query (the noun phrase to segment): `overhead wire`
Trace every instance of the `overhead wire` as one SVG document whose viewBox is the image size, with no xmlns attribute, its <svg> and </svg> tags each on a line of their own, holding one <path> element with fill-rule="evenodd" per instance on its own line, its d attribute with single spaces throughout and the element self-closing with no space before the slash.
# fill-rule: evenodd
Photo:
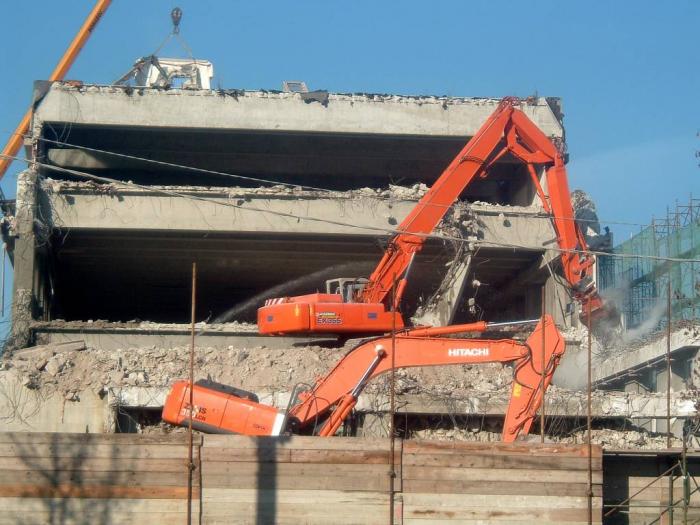
<svg viewBox="0 0 700 525">
<path fill-rule="evenodd" d="M 72 175 L 76 177 L 112 184 L 136 187 L 143 190 L 190 200 L 194 200 L 244 210 L 270 214 L 300 221 L 307 221 L 328 224 L 366 231 L 375 231 L 390 235 L 397 235 L 405 232 L 399 229 L 368 225 L 359 225 L 326 218 L 299 215 L 292 213 L 241 205 L 229 201 L 224 202 L 171 190 L 160 187 L 155 187 L 96 175 L 81 171 L 52 165 L 42 162 L 21 157 L 0 154 L 0 158 L 8 158 L 25 162 L 49 170 Z M 553 251 L 557 253 L 563 253 L 584 255 L 588 254 L 621 258 L 655 260 L 667 262 L 690 263 L 700 263 L 700 259 L 696 259 L 637 254 L 616 253 L 568 248 L 537 246 L 532 246 L 494 241 L 469 240 L 459 237 L 430 233 L 412 233 L 411 235 L 422 238 L 471 244 L 475 246 L 490 247 L 497 247 L 538 251 Z"/>
<path fill-rule="evenodd" d="M 44 137 L 38 137 L 37 140 L 71 148 L 75 148 L 100 154 L 177 169 L 252 182 L 305 190 L 337 194 L 339 190 L 309 185 L 279 181 L 257 177 L 235 174 L 153 159 L 111 151 Z M 529 211 L 520 211 L 516 209 L 508 209 L 505 205 L 502 211 L 508 215 L 549 220 L 553 219 L 574 221 L 580 223 L 598 223 L 607 225 L 632 226 L 643 228 L 650 227 L 649 223 L 639 223 L 628 221 L 561 217 L 554 217 L 548 214 Z M 417 202 L 421 199 L 409 196 L 393 199 L 387 199 L 383 197 L 363 194 L 363 197 L 379 198 L 383 200 L 408 201 Z M 429 205 L 435 207 L 453 208 L 455 205 L 445 205 L 430 203 Z M 30 134 L 19 134 L 26 138 Z M 14 132 L 5 132 L 9 134 L 17 134 Z"/>
</svg>

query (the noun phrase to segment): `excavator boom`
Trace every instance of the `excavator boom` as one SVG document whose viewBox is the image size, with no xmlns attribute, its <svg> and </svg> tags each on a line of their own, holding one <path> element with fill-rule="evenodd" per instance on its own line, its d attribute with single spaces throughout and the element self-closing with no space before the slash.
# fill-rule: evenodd
<svg viewBox="0 0 700 525">
<path fill-rule="evenodd" d="M 258 403 L 249 397 L 196 383 L 193 390 L 193 410 L 189 404 L 189 382 L 181 381 L 174 385 L 167 399 L 163 412 L 163 419 L 170 423 L 186 426 L 192 416 L 194 427 L 205 431 L 226 432 L 254 435 L 275 435 L 295 429 L 311 429 L 314 435 L 333 436 L 352 410 L 365 386 L 372 379 L 390 370 L 413 367 L 489 363 L 495 362 L 514 363 L 514 374 L 510 400 L 504 424 L 503 441 L 514 441 L 519 435 L 528 433 L 565 347 L 563 339 L 550 316 L 545 316 L 544 322 L 540 321 L 525 343 L 512 340 L 437 337 L 472 330 L 483 331 L 485 323 L 476 323 L 472 326 L 460 326 L 409 330 L 396 334 L 394 338 L 388 335 L 365 341 L 347 353 L 324 378 L 320 379 L 312 388 L 299 394 L 299 401 L 285 414 L 272 407 Z"/>
<path fill-rule="evenodd" d="M 270 299 L 258 311 L 258 329 L 264 334 L 317 333 L 375 333 L 388 332 L 394 328 L 392 310 L 398 309 L 414 257 L 454 203 L 474 179 L 486 177 L 490 166 L 508 153 L 525 164 L 543 208 L 551 217 L 561 255 L 563 273 L 578 300 L 586 306 L 590 304 L 594 315 L 603 306 L 594 285 L 593 272 L 594 259 L 588 252 L 586 242 L 574 219 L 563 157 L 551 140 L 517 106 L 517 99 L 506 98 L 453 160 L 433 185 L 398 227 L 381 260 L 371 276 L 354 293 L 349 293 L 340 286 L 339 290 L 301 296 Z M 537 169 L 544 169 L 548 191 L 546 196 L 541 184 Z M 399 318 L 398 328 L 403 327 L 403 320 Z M 396 292 L 391 293 L 396 281 Z"/>
</svg>

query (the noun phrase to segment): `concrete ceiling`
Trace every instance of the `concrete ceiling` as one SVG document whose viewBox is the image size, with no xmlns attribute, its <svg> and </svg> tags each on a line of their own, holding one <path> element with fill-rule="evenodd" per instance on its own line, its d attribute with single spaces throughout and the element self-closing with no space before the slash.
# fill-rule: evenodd
<svg viewBox="0 0 700 525">
<path fill-rule="evenodd" d="M 232 174 L 340 190 L 369 186 L 382 187 L 392 184 L 432 183 L 466 143 L 470 137 L 400 136 L 337 133 L 241 132 L 222 130 L 131 128 L 77 125 L 69 127 L 47 125 L 44 137 L 74 145 L 186 166 Z M 44 142 L 45 154 L 51 163 L 62 167 L 84 170 L 120 180 L 130 180 L 143 184 L 219 185 L 248 186 L 257 184 L 244 180 L 190 171 L 102 153 Z M 498 184 L 513 178 L 515 167 L 507 159 L 491 171 L 488 181 L 472 185 L 470 191 L 476 201 L 496 192 Z"/>
<path fill-rule="evenodd" d="M 323 289 L 324 281 L 330 277 L 367 276 L 380 259 L 383 248 L 375 238 L 365 237 L 276 236 L 272 234 L 262 236 L 168 235 L 156 232 L 138 234 L 102 231 L 98 233 L 72 231 L 68 236 L 53 238 L 51 263 L 55 289 L 54 301 L 55 317 L 76 320 L 91 318 L 125 321 L 136 318 L 155 321 L 187 322 L 189 314 L 191 264 L 198 262 L 198 310 L 202 319 L 210 315 L 215 318 L 234 306 L 270 288 L 277 287 L 268 296 L 294 295 Z M 495 289 L 531 265 L 540 253 L 526 251 L 480 250 L 473 262 L 473 276 Z M 426 296 L 439 285 L 451 256 L 451 248 L 430 241 L 416 263 L 406 294 L 406 308 L 414 308 L 418 294 Z M 250 320 L 256 307 L 255 303 L 241 316 Z M 94 289 L 102 290 L 99 295 L 91 294 Z"/>
</svg>

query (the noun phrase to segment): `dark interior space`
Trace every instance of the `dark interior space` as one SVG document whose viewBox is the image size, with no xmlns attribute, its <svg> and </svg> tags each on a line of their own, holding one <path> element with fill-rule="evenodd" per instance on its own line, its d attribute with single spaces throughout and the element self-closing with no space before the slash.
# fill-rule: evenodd
<svg viewBox="0 0 700 525">
<path fill-rule="evenodd" d="M 180 185 L 257 187 L 262 183 L 222 174 L 263 179 L 272 183 L 286 183 L 342 191 L 365 187 L 386 188 L 389 184 L 408 185 L 419 183 L 431 185 L 470 137 L 383 136 L 358 134 L 254 132 L 188 129 L 122 128 L 99 126 L 70 126 L 46 123 L 43 136 L 42 155 L 51 164 L 118 180 L 130 181 L 145 185 Z M 494 166 L 487 178 L 474 180 L 461 197 L 465 200 L 504 204 L 529 205 L 534 194 L 526 171 L 511 158 L 506 157 Z M 199 171 L 146 162 L 142 158 L 184 166 L 197 167 Z M 80 179 L 64 173 L 49 172 L 50 177 Z M 87 148 L 137 157 L 132 159 L 82 148 Z"/>
<path fill-rule="evenodd" d="M 95 319 L 123 322 L 137 319 L 159 322 L 188 323 L 190 314 L 191 274 L 193 261 L 197 263 L 197 319 L 211 322 L 254 321 L 256 309 L 268 298 L 323 291 L 325 280 L 330 278 L 368 276 L 381 258 L 385 246 L 373 237 L 325 236 L 227 236 L 189 234 L 143 233 L 71 231 L 68 235 L 53 237 L 42 262 L 51 276 L 46 282 L 49 307 L 45 315 L 48 319 L 82 320 Z M 488 300 L 495 290 L 502 289 L 537 259 L 539 253 L 481 249 L 474 259 L 464 298 L 474 297 L 479 308 L 475 316 L 463 308 L 462 319 L 469 320 L 487 315 L 491 321 L 509 314 L 520 304 L 517 294 L 510 293 L 500 301 Z M 452 245 L 430 240 L 412 268 L 402 307 L 405 315 L 412 315 L 419 303 L 435 291 L 446 274 L 446 265 L 453 257 Z M 474 278 L 484 284 L 477 290 L 469 284 Z"/>
<path fill-rule="evenodd" d="M 116 433 L 142 433 L 149 427 L 154 427 L 160 424 L 162 420 L 162 408 L 140 407 L 130 407 L 118 406 L 116 416 Z"/>
</svg>

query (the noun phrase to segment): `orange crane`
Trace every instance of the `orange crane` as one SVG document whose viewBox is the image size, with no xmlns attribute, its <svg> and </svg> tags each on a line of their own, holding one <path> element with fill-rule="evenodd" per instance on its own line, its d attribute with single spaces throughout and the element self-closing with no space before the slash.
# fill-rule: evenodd
<svg viewBox="0 0 700 525">
<path fill-rule="evenodd" d="M 392 369 L 414 367 L 502 362 L 514 363 L 514 374 L 510 400 L 505 419 L 502 440 L 508 443 L 529 432 L 544 395 L 565 348 L 565 343 L 550 316 L 546 315 L 537 324 L 525 343 L 504 339 L 441 337 L 469 332 L 483 332 L 495 326 L 518 323 L 490 323 L 481 322 L 445 327 L 415 328 L 363 341 L 339 360 L 327 375 L 305 391 L 292 393 L 291 406 L 285 413 L 259 402 L 253 394 L 209 381 L 197 381 L 190 392 L 190 382 L 185 380 L 174 383 L 165 402 L 162 417 L 168 423 L 188 427 L 191 422 L 194 429 L 210 433 L 233 433 L 261 436 L 272 436 L 294 432 L 304 432 L 322 436 L 333 436 L 351 412 L 368 381 Z"/>
<path fill-rule="evenodd" d="M 99 21 L 111 4 L 111 0 L 98 0 L 50 76 L 48 80 L 53 81 L 63 80 L 65 76 L 94 30 Z M 4 175 L 17 154 L 28 131 L 32 115 L 32 107 L 25 114 L 4 148 L 0 156 L 0 180 Z"/>
<path fill-rule="evenodd" d="M 586 242 L 574 219 L 563 156 L 554 144 L 518 107 L 520 100 L 505 97 L 493 113 L 458 154 L 399 226 L 383 257 L 369 279 L 334 279 L 326 282 L 326 293 L 269 299 L 257 312 L 259 333 L 272 335 L 302 333 L 383 333 L 393 329 L 392 310 L 398 309 L 414 257 L 423 248 L 425 241 L 466 187 L 477 178 L 485 178 L 496 161 L 508 154 L 524 162 L 545 212 L 551 217 L 561 255 L 563 274 L 586 311 L 589 304 L 594 316 L 603 314 L 603 303 L 594 286 L 593 271 L 594 258 L 587 252 Z M 537 173 L 537 167 L 545 167 L 548 196 L 544 192 Z M 399 329 L 405 325 L 400 316 L 396 319 Z M 391 293 L 395 279 L 397 283 L 395 294 Z"/>
</svg>

